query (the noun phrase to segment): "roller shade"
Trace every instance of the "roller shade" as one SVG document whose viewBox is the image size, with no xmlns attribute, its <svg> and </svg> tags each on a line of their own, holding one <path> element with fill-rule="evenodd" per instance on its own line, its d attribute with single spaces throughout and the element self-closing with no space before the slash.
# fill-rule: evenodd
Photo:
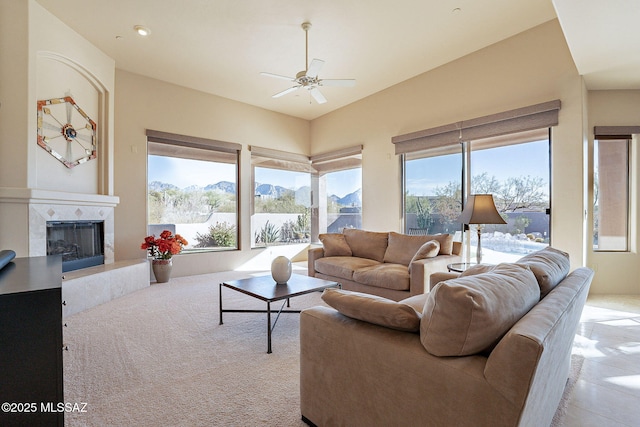
<svg viewBox="0 0 640 427">
<path fill-rule="evenodd" d="M 312 166 L 316 171 L 322 174 L 361 167 L 362 163 L 362 145 L 358 145 L 352 147 L 319 154 L 311 156 L 310 158 Z"/>
<path fill-rule="evenodd" d="M 600 140 L 613 139 L 631 139 L 633 134 L 640 134 L 640 126 L 594 126 L 594 139 Z"/>
<path fill-rule="evenodd" d="M 301 172 L 307 172 L 312 173 L 316 171 L 311 167 L 311 162 L 309 157 L 305 155 L 255 146 L 249 146 L 249 150 L 251 151 L 251 162 L 253 166 L 258 167 L 270 168 Z"/>
<path fill-rule="evenodd" d="M 397 136 L 392 138 L 396 154 L 403 154 L 426 150 L 438 149 L 444 151 L 458 145 L 461 141 L 471 141 L 515 133 L 551 127 L 557 125 L 560 106 L 560 99 L 482 117 Z"/>
<path fill-rule="evenodd" d="M 226 163 L 238 163 L 238 153 L 243 148 L 241 144 L 182 135 L 152 130 L 146 130 L 148 155 L 153 155 L 173 157 L 196 160 L 202 160 Z"/>
</svg>

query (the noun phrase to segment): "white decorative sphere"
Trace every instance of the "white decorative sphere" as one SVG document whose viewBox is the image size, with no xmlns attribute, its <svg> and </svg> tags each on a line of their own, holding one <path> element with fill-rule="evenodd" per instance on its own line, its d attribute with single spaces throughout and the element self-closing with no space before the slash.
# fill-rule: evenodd
<svg viewBox="0 0 640 427">
<path fill-rule="evenodd" d="M 283 256 L 278 256 L 272 261 L 271 268 L 271 273 L 273 278 L 277 284 L 286 284 L 291 276 L 292 272 L 292 268 L 291 261 L 287 258 Z"/>
</svg>

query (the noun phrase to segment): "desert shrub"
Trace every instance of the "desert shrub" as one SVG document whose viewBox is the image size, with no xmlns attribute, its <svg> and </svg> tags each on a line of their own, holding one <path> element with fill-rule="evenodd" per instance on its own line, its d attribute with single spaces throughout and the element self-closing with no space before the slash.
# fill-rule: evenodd
<svg viewBox="0 0 640 427">
<path fill-rule="evenodd" d="M 197 233 L 195 238 L 198 242 L 195 246 L 196 248 L 213 247 L 234 247 L 236 244 L 236 229 L 235 225 L 224 222 L 220 223 L 216 221 L 216 224 L 210 226 L 208 232 L 204 234 Z"/>
<path fill-rule="evenodd" d="M 255 244 L 264 244 L 273 243 L 278 241 L 280 237 L 280 231 L 272 224 L 267 220 L 263 228 L 256 233 L 255 238 Z"/>
</svg>

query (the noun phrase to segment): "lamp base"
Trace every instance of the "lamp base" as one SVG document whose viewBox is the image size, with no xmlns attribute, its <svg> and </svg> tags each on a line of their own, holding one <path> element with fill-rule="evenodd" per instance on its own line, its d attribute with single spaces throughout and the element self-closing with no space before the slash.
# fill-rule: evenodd
<svg viewBox="0 0 640 427">
<path fill-rule="evenodd" d="M 477 227 L 477 242 L 476 259 L 478 264 L 481 264 L 482 258 L 481 239 L 481 227 L 479 224 Z"/>
</svg>

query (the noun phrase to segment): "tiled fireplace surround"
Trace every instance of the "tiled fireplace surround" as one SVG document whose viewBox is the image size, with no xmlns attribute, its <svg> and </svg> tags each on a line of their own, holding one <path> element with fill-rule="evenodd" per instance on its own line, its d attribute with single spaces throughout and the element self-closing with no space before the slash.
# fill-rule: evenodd
<svg viewBox="0 0 640 427">
<path fill-rule="evenodd" d="M 101 195 L 59 192 L 40 190 L 4 189 L 0 193 L 0 205 L 8 203 L 21 205 L 28 209 L 28 236 L 15 236 L 19 239 L 28 238 L 28 256 L 46 256 L 47 246 L 47 221 L 104 221 L 104 250 L 105 264 L 65 273 L 63 274 L 62 297 L 65 302 L 63 309 L 64 316 L 68 316 L 119 297 L 149 285 L 150 274 L 148 264 L 145 259 L 122 261 L 115 261 L 114 246 L 114 209 L 119 201 L 118 197 Z"/>
</svg>

